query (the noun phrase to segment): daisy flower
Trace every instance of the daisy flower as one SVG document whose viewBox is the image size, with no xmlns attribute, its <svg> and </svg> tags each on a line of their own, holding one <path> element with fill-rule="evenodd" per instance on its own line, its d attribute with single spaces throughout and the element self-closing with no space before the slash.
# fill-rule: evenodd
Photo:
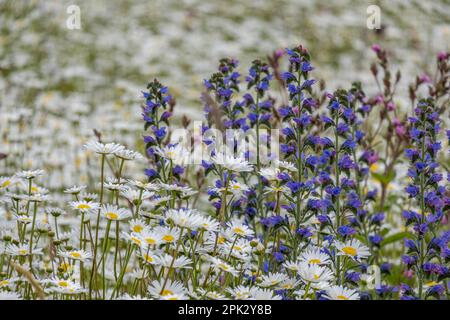
<svg viewBox="0 0 450 320">
<path fill-rule="evenodd" d="M 277 289 L 282 290 L 292 290 L 296 288 L 300 285 L 300 281 L 294 278 L 289 278 L 284 281 L 280 283 L 276 286 Z"/>
<path fill-rule="evenodd" d="M 128 218 L 132 215 L 131 214 L 129 210 L 122 208 L 117 207 L 119 206 L 108 204 L 101 206 L 101 215 L 107 219 L 111 221 L 120 221 Z"/>
<path fill-rule="evenodd" d="M 19 222 L 24 224 L 28 224 L 32 222 L 32 217 L 25 215 L 16 215 L 15 213 L 15 219 Z"/>
<path fill-rule="evenodd" d="M 227 288 L 226 290 L 234 299 L 239 300 L 244 300 L 249 299 L 252 295 L 252 289 L 251 289 L 248 287 L 241 285 L 238 286 L 233 288 Z"/>
<path fill-rule="evenodd" d="M 355 239 L 352 239 L 345 242 L 341 242 L 337 241 L 335 244 L 336 249 L 338 250 L 337 254 L 340 255 L 349 257 L 355 260 L 365 259 L 366 258 L 370 256 L 370 251 L 368 247 L 362 244 L 359 240 Z"/>
<path fill-rule="evenodd" d="M 144 159 L 143 155 L 138 152 L 132 150 L 126 149 L 122 149 L 115 152 L 114 153 L 115 156 L 122 160 L 142 160 Z"/>
<path fill-rule="evenodd" d="M 212 218 L 208 216 L 201 216 L 200 228 L 209 232 L 216 232 L 219 228 L 219 222 Z"/>
<path fill-rule="evenodd" d="M 120 191 L 123 187 L 124 189 L 124 185 L 118 182 L 118 181 L 116 178 L 108 177 L 104 183 L 105 184 L 103 184 L 105 188 L 111 191 Z"/>
<path fill-rule="evenodd" d="M 100 207 L 99 203 L 88 201 L 82 200 L 80 201 L 74 201 L 69 203 L 69 204 L 73 209 L 78 210 L 81 212 L 87 212 L 96 210 Z"/>
<path fill-rule="evenodd" d="M 64 193 L 68 194 L 72 194 L 74 195 L 78 194 L 82 191 L 86 189 L 86 186 L 82 185 L 80 186 L 73 186 L 64 190 Z"/>
<path fill-rule="evenodd" d="M 181 282 L 177 281 L 173 281 L 169 279 L 164 286 L 164 280 L 159 281 L 157 280 L 152 281 L 148 288 L 148 291 L 151 296 L 158 299 L 175 300 L 186 299 L 186 295 L 187 291 Z"/>
<path fill-rule="evenodd" d="M 154 245 L 152 246 L 158 245 L 162 243 L 162 239 L 161 234 L 152 230 L 146 229 L 145 229 L 140 233 L 138 235 L 141 240 L 142 238 L 143 244 L 148 245 Z"/>
<path fill-rule="evenodd" d="M 300 261 L 309 264 L 315 264 L 319 265 L 328 264 L 330 261 L 330 257 L 326 254 L 322 252 L 321 252 L 319 248 L 312 248 L 307 250 L 301 254 Z"/>
<path fill-rule="evenodd" d="M 154 229 L 154 230 L 161 239 L 162 239 L 163 243 L 169 244 L 171 243 L 175 243 L 179 237 L 180 235 L 180 230 L 176 228 L 158 227 Z"/>
<path fill-rule="evenodd" d="M 8 255 L 15 256 L 28 256 L 30 252 L 30 250 L 29 246 L 23 244 L 17 245 L 13 244 L 9 244 L 6 248 L 6 252 Z M 42 250 L 44 249 L 40 248 L 33 248 L 32 254 L 35 255 L 41 255 L 43 254 Z"/>
<path fill-rule="evenodd" d="M 235 275 L 238 273 L 236 269 L 232 266 L 226 262 L 221 259 L 207 255 L 208 256 L 204 256 L 205 260 L 211 263 L 211 267 L 216 271 L 222 271 Z"/>
<path fill-rule="evenodd" d="M 228 228 L 233 235 L 242 237 L 246 237 L 253 236 L 254 233 L 249 227 L 238 221 L 232 221 L 234 222 L 230 222 L 227 224 Z"/>
<path fill-rule="evenodd" d="M 174 257 L 172 255 L 166 254 L 161 254 L 163 255 L 159 255 L 157 260 L 158 260 L 157 264 L 167 268 L 171 266 L 176 269 L 181 269 L 185 268 L 189 269 L 192 268 L 188 265 L 192 264 L 192 260 L 184 256 L 177 256 L 174 261 Z"/>
<path fill-rule="evenodd" d="M 198 288 L 197 291 L 200 297 L 201 298 L 205 297 L 212 300 L 226 300 L 226 299 L 225 295 L 215 291 L 206 291 L 206 290 L 202 288 Z"/>
<path fill-rule="evenodd" d="M 326 289 L 326 292 L 325 297 L 331 300 L 359 300 L 360 298 L 359 294 L 356 290 L 348 289 L 342 286 L 331 286 L 330 288 Z"/>
<path fill-rule="evenodd" d="M 58 253 L 61 257 L 74 260 L 81 261 L 85 261 L 91 258 L 91 254 L 89 252 L 82 250 L 59 250 Z"/>
<path fill-rule="evenodd" d="M 144 263 L 153 265 L 158 263 L 158 258 L 156 254 L 150 250 L 145 247 L 141 247 L 140 250 L 140 256 L 144 262 Z"/>
<path fill-rule="evenodd" d="M 279 168 L 275 167 L 269 167 L 265 168 L 262 168 L 259 172 L 259 174 L 265 178 L 270 181 L 274 180 L 278 180 L 278 176 L 280 172 Z"/>
<path fill-rule="evenodd" d="M 98 198 L 98 195 L 94 193 L 90 193 L 82 192 L 81 194 L 80 192 L 79 198 L 80 200 L 85 201 L 92 202 L 94 200 Z"/>
<path fill-rule="evenodd" d="M 232 192 L 233 195 L 238 197 L 250 190 L 248 186 L 244 184 L 242 184 L 238 182 L 233 181 L 229 183 L 228 190 Z"/>
<path fill-rule="evenodd" d="M 186 228 L 191 230 L 195 230 L 200 227 L 203 221 L 201 217 L 196 211 L 188 209 L 168 209 L 165 214 L 166 221 L 170 222 L 181 228 Z"/>
<path fill-rule="evenodd" d="M 53 278 L 48 280 L 44 280 L 44 283 L 49 284 L 51 288 L 47 288 L 46 291 L 50 293 L 54 293 L 71 294 L 79 294 L 85 292 L 86 290 L 84 289 L 78 284 L 73 281 L 66 279 L 57 278 Z"/>
<path fill-rule="evenodd" d="M 19 178 L 20 178 L 28 180 L 33 179 L 44 174 L 44 170 L 40 169 L 37 170 L 25 170 L 20 172 L 15 175 Z"/>
<path fill-rule="evenodd" d="M 14 177 L 0 177 L 0 190 L 9 188 L 10 187 L 15 183 L 15 181 Z"/>
<path fill-rule="evenodd" d="M 0 289 L 12 289 L 13 284 L 17 281 L 21 279 L 17 277 L 13 277 L 15 278 L 8 278 L 0 280 Z"/>
<path fill-rule="evenodd" d="M 65 214 L 65 211 L 59 208 L 53 207 L 54 208 L 51 207 L 47 208 L 46 207 L 45 212 L 49 215 L 50 215 L 54 217 L 58 217 Z"/>
<path fill-rule="evenodd" d="M 190 155 L 191 155 L 189 151 L 180 144 L 176 144 L 174 145 L 168 145 L 162 148 L 159 147 L 155 148 L 155 153 L 164 158 L 173 162 L 174 164 L 183 166 L 189 163 Z"/>
<path fill-rule="evenodd" d="M 229 155 L 224 156 L 221 152 L 219 154 L 211 158 L 212 162 L 217 165 L 219 165 L 228 170 L 234 172 L 249 172 L 253 171 L 253 167 L 249 164 L 249 162 L 244 159 L 239 157 L 237 158 L 234 157 Z"/>
<path fill-rule="evenodd" d="M 285 274 L 281 273 L 270 273 L 266 275 L 262 275 L 260 279 L 261 281 L 259 284 L 259 286 L 264 287 L 270 287 L 278 285 L 282 282 L 286 281 L 288 278 L 289 277 Z"/>
<path fill-rule="evenodd" d="M 87 143 L 84 146 L 86 149 L 94 152 L 98 154 L 106 155 L 111 154 L 122 151 L 124 148 L 123 146 L 115 143 L 110 143 L 104 144 L 94 140 L 92 140 Z"/>
<path fill-rule="evenodd" d="M 286 170 L 293 172 L 297 172 L 297 168 L 296 167 L 293 163 L 284 161 L 277 161 L 275 165 Z"/>
<path fill-rule="evenodd" d="M 231 251 L 231 255 L 239 259 L 246 259 L 251 252 L 252 251 L 252 247 L 250 246 L 250 242 L 243 238 L 241 238 L 236 241 L 224 243 L 221 247 L 223 254 L 228 255 Z"/>
<path fill-rule="evenodd" d="M 129 225 L 131 232 L 139 234 L 149 227 L 148 226 L 144 220 L 137 218 L 138 219 L 133 219 L 129 221 Z"/>
<path fill-rule="evenodd" d="M 124 187 L 124 188 L 120 190 L 120 193 L 128 200 L 135 205 L 139 204 L 142 200 L 148 199 L 153 196 L 153 193 L 149 192 L 145 190 L 136 190 L 129 187 Z"/>
<path fill-rule="evenodd" d="M 300 267 L 298 273 L 301 278 L 307 283 L 311 283 L 314 288 L 323 288 L 321 283 L 328 282 L 334 279 L 333 273 L 330 269 L 314 264 L 311 265 L 306 263 L 302 263 Z"/>
<path fill-rule="evenodd" d="M 250 291 L 251 299 L 254 300 L 281 300 L 282 298 L 281 296 L 277 295 L 274 294 L 273 290 L 261 288 L 253 287 Z"/>
</svg>

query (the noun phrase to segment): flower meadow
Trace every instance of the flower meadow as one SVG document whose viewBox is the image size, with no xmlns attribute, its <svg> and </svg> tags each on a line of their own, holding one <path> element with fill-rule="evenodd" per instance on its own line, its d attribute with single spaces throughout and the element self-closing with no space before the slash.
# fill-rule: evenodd
<svg viewBox="0 0 450 320">
<path fill-rule="evenodd" d="M 204 81 L 199 101 L 204 107 L 204 119 L 198 127 L 187 117 L 173 119 L 178 105 L 171 94 L 170 85 L 155 79 L 142 89 L 139 150 L 132 150 L 126 144 L 108 140 L 108 136 L 94 129 L 83 147 L 90 169 L 86 182 L 64 188 L 46 188 L 44 181 L 51 172 L 38 168 L 23 167 L 14 174 L 0 177 L 1 216 L 0 227 L 0 299 L 57 299 L 68 300 L 107 299 L 319 300 L 449 299 L 450 271 L 450 199 L 449 124 L 450 54 L 442 51 L 434 57 L 435 75 L 421 74 L 410 80 L 408 104 L 397 104 L 397 94 L 402 76 L 392 65 L 387 51 L 377 44 L 372 46 L 373 62 L 368 70 L 378 90 L 374 95 L 367 94 L 359 81 L 329 92 L 324 82 L 315 79 L 316 66 L 311 52 L 301 45 L 277 51 L 244 67 L 247 71 L 241 74 L 238 60 L 222 58 L 216 71 Z M 185 129 L 186 136 L 176 138 L 176 129 Z M 202 157 L 197 164 L 192 157 Z"/>
</svg>

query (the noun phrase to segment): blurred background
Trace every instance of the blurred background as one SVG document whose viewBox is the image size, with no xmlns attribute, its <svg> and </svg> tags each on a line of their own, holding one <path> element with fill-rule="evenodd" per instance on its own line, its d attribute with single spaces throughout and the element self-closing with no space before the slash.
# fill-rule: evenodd
<svg viewBox="0 0 450 320">
<path fill-rule="evenodd" d="M 0 176 L 9 175 L 20 169 L 43 168 L 47 171 L 50 186 L 55 188 L 88 181 L 90 164 L 81 147 L 93 134 L 93 129 L 98 129 L 105 141 L 114 141 L 142 151 L 139 143 L 143 128 L 140 118 L 141 91 L 151 79 L 158 78 L 169 87 L 177 102 L 174 116 L 178 119 L 184 114 L 194 119 L 201 119 L 203 114 L 201 101 L 202 81 L 216 70 L 218 60 L 225 56 L 240 59 L 240 72 L 245 74 L 252 60 L 270 55 L 277 49 L 303 44 L 311 51 L 315 78 L 325 80 L 328 90 L 350 86 L 351 81 L 360 80 L 370 94 L 376 87 L 368 68 L 375 57 L 370 45 L 377 43 L 388 50 L 395 69 L 400 69 L 403 74 L 397 104 L 407 103 L 407 86 L 420 73 L 433 74 L 437 52 L 450 49 L 450 2 L 445 0 L 423 1 L 280 0 L 263 1 L 213 0 L 154 0 L 146 1 L 76 0 L 16 1 L 0 0 L 0 153 L 7 158 L 0 160 Z M 367 27 L 368 5 L 377 5 L 380 9 L 381 29 L 372 30 Z M 69 28 L 68 24 L 72 11 L 66 11 L 72 5 L 79 7 L 80 29 Z"/>
</svg>

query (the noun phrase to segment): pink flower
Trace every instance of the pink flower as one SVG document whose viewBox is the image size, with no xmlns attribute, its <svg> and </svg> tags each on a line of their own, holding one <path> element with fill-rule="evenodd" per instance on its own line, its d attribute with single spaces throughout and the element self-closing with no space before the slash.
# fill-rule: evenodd
<svg viewBox="0 0 450 320">
<path fill-rule="evenodd" d="M 438 59 L 439 61 L 443 61 L 443 60 L 447 59 L 448 53 L 444 51 L 442 51 L 438 53 Z"/>
<path fill-rule="evenodd" d="M 395 104 L 391 101 L 389 102 L 388 102 L 386 106 L 388 111 L 393 111 L 395 108 Z"/>
<path fill-rule="evenodd" d="M 384 99 L 382 95 L 379 95 L 375 98 L 377 103 L 383 103 L 384 101 Z"/>
<path fill-rule="evenodd" d="M 431 78 L 426 74 L 424 74 L 420 76 L 419 79 L 420 83 L 429 83 L 431 82 Z"/>
<path fill-rule="evenodd" d="M 404 126 L 403 125 L 399 125 L 395 127 L 396 134 L 401 137 L 405 135 L 406 134 L 406 130 Z"/>
<path fill-rule="evenodd" d="M 282 49 L 277 49 L 275 52 L 275 57 L 278 58 L 282 57 L 284 55 L 285 51 Z"/>
<path fill-rule="evenodd" d="M 375 53 L 379 53 L 381 50 L 381 46 L 378 44 L 373 44 L 371 48 L 372 48 L 372 49 Z"/>
<path fill-rule="evenodd" d="M 410 279 L 412 278 L 414 274 L 412 270 L 405 270 L 404 275 L 406 278 Z"/>
</svg>

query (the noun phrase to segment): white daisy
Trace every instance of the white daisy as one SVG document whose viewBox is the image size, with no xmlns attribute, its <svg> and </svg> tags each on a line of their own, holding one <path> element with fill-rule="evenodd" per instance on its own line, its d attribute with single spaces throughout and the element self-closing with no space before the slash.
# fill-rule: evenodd
<svg viewBox="0 0 450 320">
<path fill-rule="evenodd" d="M 164 286 L 164 280 L 159 280 L 161 281 L 156 280 L 152 281 L 148 288 L 148 291 L 151 296 L 158 299 L 166 299 L 171 300 L 169 299 L 177 300 L 180 298 L 184 299 L 187 292 L 186 288 L 184 287 L 182 283 L 177 281 L 173 281 L 169 279 Z"/>
<path fill-rule="evenodd" d="M 92 140 L 87 143 L 84 146 L 86 149 L 94 152 L 98 154 L 104 154 L 102 155 L 113 154 L 121 151 L 125 148 L 123 146 L 115 143 L 109 143 L 105 144 L 94 140 Z"/>
<path fill-rule="evenodd" d="M 286 281 L 288 278 L 289 277 L 285 274 L 281 273 L 270 273 L 266 275 L 262 275 L 260 279 L 259 286 L 264 287 L 272 287 L 278 285 L 282 282 Z"/>
<path fill-rule="evenodd" d="M 186 228 L 191 230 L 195 230 L 201 226 L 203 222 L 202 218 L 195 210 L 185 209 L 170 209 L 165 212 L 165 218 L 168 223 L 172 223 L 177 226 L 181 228 Z"/>
<path fill-rule="evenodd" d="M 362 244 L 359 240 L 355 239 L 352 239 L 345 242 L 336 241 L 335 246 L 338 251 L 337 252 L 338 255 L 346 256 L 356 260 L 364 259 L 370 256 L 370 251 L 368 247 Z"/>
<path fill-rule="evenodd" d="M 326 290 L 326 294 L 325 297 L 331 300 L 359 300 L 360 298 L 359 294 L 356 290 L 350 289 L 348 289 L 342 286 L 332 286 Z"/>
<path fill-rule="evenodd" d="M 61 257 L 74 260 L 81 261 L 85 261 L 91 258 L 91 254 L 89 252 L 82 250 L 59 250 L 58 253 Z"/>
<path fill-rule="evenodd" d="M 211 158 L 212 162 L 217 165 L 219 165 L 226 169 L 230 171 L 237 172 L 249 172 L 253 171 L 253 167 L 249 163 L 249 162 L 244 159 L 239 157 L 237 158 L 234 157 L 229 155 L 224 156 L 221 152 L 219 154 Z"/>
<path fill-rule="evenodd" d="M 319 248 L 310 248 L 301 254 L 300 261 L 305 263 L 312 264 L 316 264 L 320 265 L 327 264 L 330 262 L 330 257 L 326 254 L 322 252 L 321 252 Z"/>
<path fill-rule="evenodd" d="M 128 209 L 120 208 L 118 206 L 110 204 L 106 204 L 101 207 L 101 215 L 105 218 L 112 221 L 120 221 L 128 218 L 131 217 L 131 213 Z"/>
</svg>

